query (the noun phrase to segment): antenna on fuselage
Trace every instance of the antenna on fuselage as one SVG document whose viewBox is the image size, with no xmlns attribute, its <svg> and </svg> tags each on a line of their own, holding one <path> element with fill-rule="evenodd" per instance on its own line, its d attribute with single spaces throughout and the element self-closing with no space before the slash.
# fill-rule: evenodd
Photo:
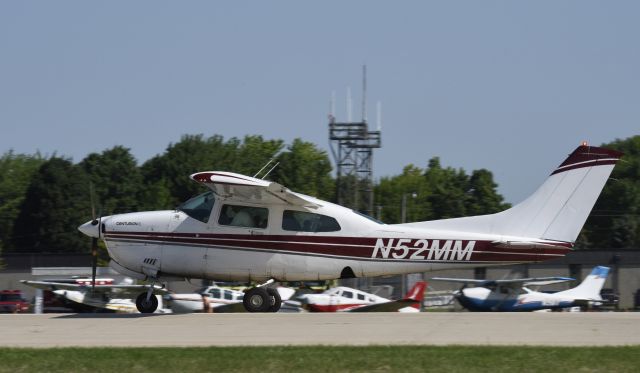
<svg viewBox="0 0 640 373">
<path fill-rule="evenodd" d="M 272 158 L 252 177 L 256 178 L 268 167 L 274 162 L 276 163 L 259 179 L 264 179 L 278 166 L 280 162 L 276 162 L 274 157 Z"/>
</svg>

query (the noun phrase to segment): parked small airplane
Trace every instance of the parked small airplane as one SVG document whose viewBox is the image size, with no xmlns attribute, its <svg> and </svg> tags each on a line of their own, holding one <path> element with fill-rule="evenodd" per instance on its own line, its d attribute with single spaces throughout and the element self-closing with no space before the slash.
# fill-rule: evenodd
<svg viewBox="0 0 640 373">
<path fill-rule="evenodd" d="M 430 280 L 464 283 L 463 288 L 453 294 L 462 306 L 471 311 L 531 311 L 547 309 L 555 309 L 601 303 L 603 301 L 600 292 L 606 280 L 609 271 L 609 267 L 597 266 L 592 271 L 579 286 L 567 290 L 551 293 L 540 292 L 529 289 L 530 286 L 541 286 L 574 280 L 572 278 L 560 277 L 551 277 L 496 280 L 484 280 L 445 278 L 435 277 Z M 476 284 L 474 288 L 465 288 L 469 284 Z"/>
<path fill-rule="evenodd" d="M 207 305 L 211 312 L 219 313 L 240 312 L 246 312 L 243 303 L 244 292 L 236 290 L 223 288 L 215 285 L 199 289 L 194 293 L 171 293 L 164 297 L 169 301 L 170 309 L 175 313 L 208 312 L 205 308 L 205 296 Z M 283 309 L 287 302 L 294 293 L 295 289 L 280 286 L 276 288 L 283 302 Z"/>
<path fill-rule="evenodd" d="M 312 312 L 336 312 L 340 311 L 347 312 L 420 312 L 422 300 L 423 302 L 426 282 L 422 281 L 418 281 L 402 299 L 393 301 L 376 295 L 367 293 L 360 290 L 347 287 L 337 287 L 329 289 L 320 294 L 305 294 L 297 298 Z"/>
<path fill-rule="evenodd" d="M 21 283 L 36 288 L 49 291 L 71 303 L 72 309 L 85 311 L 95 309 L 102 309 L 117 312 L 135 313 L 139 311 L 134 300 L 140 291 L 147 291 L 148 285 L 134 285 L 130 280 L 120 284 L 114 284 L 113 278 L 96 278 L 95 282 L 90 278 L 72 278 L 70 279 L 59 279 L 51 281 L 35 281 L 21 280 Z M 154 296 L 160 307 L 153 311 L 164 313 L 165 311 L 162 305 L 162 300 L 160 295 Z M 161 294 L 167 291 L 158 286 L 155 286 L 154 291 Z M 93 283 L 97 284 L 92 288 Z"/>
<path fill-rule="evenodd" d="M 207 171 L 190 175 L 193 180 L 208 187 L 210 191 L 189 200 L 173 210 L 121 214 L 97 218 L 80 226 L 79 230 L 91 238 L 95 258 L 98 239 L 103 239 L 111 258 L 111 267 L 126 276 L 148 281 L 153 285 L 135 301 L 140 312 L 153 312 L 157 306 L 156 298 L 151 296 L 157 283 L 173 279 L 198 278 L 220 281 L 266 282 L 246 291 L 242 302 L 249 312 L 275 312 L 282 306 L 279 294 L 267 285 L 275 281 L 307 281 L 417 273 L 431 270 L 543 261 L 564 256 L 571 248 L 621 153 L 613 150 L 583 145 L 575 149 L 531 196 L 521 203 L 503 212 L 488 215 L 403 224 L 386 225 L 353 210 L 292 191 L 274 182 L 227 172 Z"/>
</svg>

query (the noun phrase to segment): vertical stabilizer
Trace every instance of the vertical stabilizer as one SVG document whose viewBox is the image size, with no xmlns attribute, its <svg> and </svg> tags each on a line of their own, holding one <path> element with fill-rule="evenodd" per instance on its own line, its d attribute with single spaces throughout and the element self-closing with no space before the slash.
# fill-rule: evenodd
<svg viewBox="0 0 640 373">
<path fill-rule="evenodd" d="M 609 273 L 610 268 L 602 266 L 596 266 L 591 272 L 582 282 L 581 284 L 574 288 L 557 293 L 559 295 L 572 296 L 578 299 L 601 300 L 600 292 L 603 287 Z"/>
<path fill-rule="evenodd" d="M 521 236 L 568 242 L 575 242 L 577 237 L 616 163 L 623 153 L 599 147 L 579 146 L 549 177 L 537 191 L 526 200 L 503 213 L 500 222 L 505 233 Z"/>
<path fill-rule="evenodd" d="M 582 145 L 577 148 L 558 166 L 538 189 L 524 201 L 505 211 L 495 214 L 407 224 L 407 226 L 455 231 L 494 234 L 574 243 L 615 165 L 622 156 L 621 152 L 604 148 Z"/>
<path fill-rule="evenodd" d="M 419 281 L 415 283 L 415 284 L 407 293 L 404 297 L 403 300 L 411 300 L 421 302 L 424 300 L 424 294 L 426 286 L 426 282 L 424 281 Z"/>
</svg>

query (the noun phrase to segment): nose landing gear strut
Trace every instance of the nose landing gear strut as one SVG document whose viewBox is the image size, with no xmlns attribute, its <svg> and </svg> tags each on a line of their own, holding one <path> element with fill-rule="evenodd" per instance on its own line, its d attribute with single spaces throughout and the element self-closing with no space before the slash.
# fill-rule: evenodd
<svg viewBox="0 0 640 373">
<path fill-rule="evenodd" d="M 153 293 L 153 289 L 154 291 L 156 281 L 154 279 L 151 284 L 148 288 L 147 292 L 140 294 L 136 299 L 136 307 L 140 313 L 151 313 L 155 312 L 158 306 L 158 301 L 157 297 Z"/>
</svg>

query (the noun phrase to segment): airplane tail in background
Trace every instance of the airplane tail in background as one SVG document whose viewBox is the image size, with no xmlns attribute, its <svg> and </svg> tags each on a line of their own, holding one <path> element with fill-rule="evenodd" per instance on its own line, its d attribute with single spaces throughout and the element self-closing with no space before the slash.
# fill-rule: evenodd
<svg viewBox="0 0 640 373">
<path fill-rule="evenodd" d="M 542 185 L 529 198 L 509 209 L 496 214 L 407 224 L 414 227 L 455 231 L 464 231 L 541 239 L 574 243 L 616 163 L 622 156 L 621 152 L 604 148 L 582 145 L 577 148 L 556 168 Z"/>
<path fill-rule="evenodd" d="M 602 266 L 597 266 L 592 271 L 577 287 L 557 293 L 559 294 L 576 297 L 577 299 L 600 300 L 600 292 L 603 287 L 608 275 L 610 268 Z"/>
<path fill-rule="evenodd" d="M 414 285 L 403 298 L 401 302 L 408 302 L 412 303 L 408 307 L 412 308 L 411 312 L 419 311 L 421 310 L 423 301 L 424 299 L 425 291 L 427 283 L 424 281 L 417 281 Z"/>
<path fill-rule="evenodd" d="M 424 281 L 419 281 L 414 284 L 414 285 L 407 293 L 404 297 L 403 300 L 412 301 L 410 300 L 415 301 L 422 302 L 424 299 L 424 294 L 426 286 L 426 282 Z"/>
</svg>

